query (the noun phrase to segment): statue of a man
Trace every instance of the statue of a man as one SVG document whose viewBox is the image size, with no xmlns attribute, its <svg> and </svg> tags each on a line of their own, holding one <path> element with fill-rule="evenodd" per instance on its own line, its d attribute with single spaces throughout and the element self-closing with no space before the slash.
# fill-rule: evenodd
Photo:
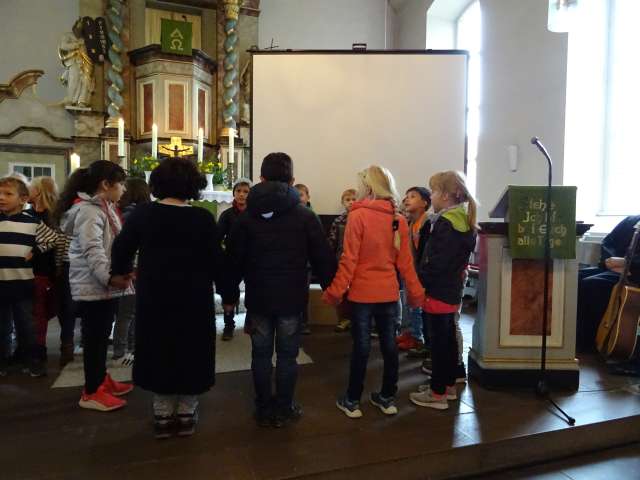
<svg viewBox="0 0 640 480">
<path fill-rule="evenodd" d="M 58 48 L 58 54 L 62 64 L 66 68 L 60 79 L 63 85 L 67 86 L 67 94 L 63 102 L 66 105 L 85 107 L 89 106 L 91 96 L 95 85 L 93 75 L 93 63 L 88 55 L 82 33 L 82 22 L 79 18 L 73 26 L 72 31 L 64 34 L 61 39 Z"/>
</svg>

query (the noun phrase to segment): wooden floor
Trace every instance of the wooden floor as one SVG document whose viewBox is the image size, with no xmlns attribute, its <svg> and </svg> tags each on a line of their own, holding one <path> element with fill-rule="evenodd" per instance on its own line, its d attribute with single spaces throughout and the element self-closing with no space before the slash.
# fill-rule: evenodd
<svg viewBox="0 0 640 480">
<path fill-rule="evenodd" d="M 329 327 L 316 327 L 312 335 L 304 338 L 304 344 L 315 363 L 300 368 L 297 398 L 304 408 L 304 417 L 297 424 L 278 430 L 257 428 L 253 420 L 253 393 L 250 371 L 219 374 L 216 387 L 201 399 L 201 421 L 194 437 L 155 441 L 151 431 L 150 394 L 138 389 L 128 396 L 129 405 L 119 412 L 101 413 L 78 409 L 79 388 L 49 389 L 56 376 L 55 330 L 51 332 L 50 375 L 45 379 L 34 379 L 19 374 L 0 379 L 0 480 L 13 479 L 180 479 L 389 478 L 446 478 L 539 462 L 640 439 L 640 397 L 625 390 L 635 379 L 606 376 L 603 366 L 592 359 L 583 359 L 580 391 L 555 398 L 578 422 L 571 428 L 530 391 L 488 391 L 472 382 L 461 389 L 461 399 L 444 412 L 416 407 L 408 401 L 408 393 L 424 380 L 418 361 L 402 358 L 400 368 L 399 415 L 389 418 L 367 403 L 363 404 L 364 418 L 351 421 L 335 408 L 335 397 L 345 390 L 350 350 L 350 335 L 333 333 Z M 377 347 L 373 350 L 364 395 L 380 387 L 382 363 Z M 463 322 L 466 340 L 470 340 L 473 318 L 465 315 Z"/>
</svg>

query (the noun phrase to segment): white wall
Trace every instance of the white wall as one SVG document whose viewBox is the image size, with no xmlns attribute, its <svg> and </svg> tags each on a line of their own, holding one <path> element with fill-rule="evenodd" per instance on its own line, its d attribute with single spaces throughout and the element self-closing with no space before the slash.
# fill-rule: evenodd
<svg viewBox="0 0 640 480">
<path fill-rule="evenodd" d="M 396 43 L 396 49 L 426 49 L 426 44 L 427 11 L 433 0 L 407 0 L 398 12 L 398 21 Z"/>
<path fill-rule="evenodd" d="M 37 86 L 38 95 L 45 100 L 53 102 L 62 100 L 66 94 L 58 79 L 63 70 L 57 55 L 57 44 L 63 33 L 70 31 L 79 14 L 79 0 L 1 0 L 0 5 L 0 42 L 2 53 L 0 64 L 0 83 L 6 83 L 19 72 L 30 69 L 40 69 L 46 72 L 40 79 Z"/>
<path fill-rule="evenodd" d="M 456 30 L 456 21 L 437 17 L 428 14 L 427 19 L 426 47 L 430 49 L 454 49 L 456 42 L 455 34 Z"/>
<path fill-rule="evenodd" d="M 554 183 L 562 184 L 563 173 L 567 48 L 567 34 L 550 33 L 546 28 L 548 0 L 481 0 L 481 11 L 483 26 L 481 123 L 478 156 L 478 196 L 481 203 L 480 218 L 484 220 L 507 184 L 544 184 L 546 180 L 546 161 L 529 141 L 532 136 L 538 136 L 546 146 L 554 161 Z M 520 163 L 518 171 L 512 174 L 508 168 L 506 147 L 513 144 L 519 145 Z"/>
<path fill-rule="evenodd" d="M 264 48 L 270 46 L 272 37 L 280 49 L 351 49 L 353 43 L 367 43 L 369 49 L 385 49 L 385 24 L 386 0 L 262 0 L 260 6 L 261 11 L 259 23 L 259 47 Z"/>
</svg>

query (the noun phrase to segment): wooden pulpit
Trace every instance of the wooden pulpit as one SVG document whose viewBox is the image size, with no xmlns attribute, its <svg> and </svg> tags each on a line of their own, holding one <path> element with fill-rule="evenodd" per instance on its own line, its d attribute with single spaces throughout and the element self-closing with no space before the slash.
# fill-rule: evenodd
<svg viewBox="0 0 640 480">
<path fill-rule="evenodd" d="M 551 207 L 547 206 L 545 200 L 545 187 L 510 186 L 490 214 L 490 218 L 502 218 L 506 221 L 481 223 L 479 235 L 479 266 L 478 311 L 473 330 L 472 348 L 469 353 L 469 374 L 487 387 L 516 387 L 535 386 L 538 379 L 541 358 L 544 268 L 544 241 L 546 230 L 546 215 L 551 214 L 551 242 L 552 266 L 550 274 L 549 322 L 547 330 L 547 352 L 546 363 L 548 384 L 556 388 L 575 390 L 579 387 L 579 365 L 575 355 L 575 343 L 578 264 L 575 255 L 577 241 L 591 226 L 575 221 L 575 187 L 553 187 Z"/>
</svg>

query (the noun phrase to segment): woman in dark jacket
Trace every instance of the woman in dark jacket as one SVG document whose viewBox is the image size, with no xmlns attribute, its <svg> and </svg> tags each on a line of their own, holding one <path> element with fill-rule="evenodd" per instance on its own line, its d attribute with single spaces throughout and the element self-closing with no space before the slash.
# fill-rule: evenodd
<svg viewBox="0 0 640 480">
<path fill-rule="evenodd" d="M 173 158 L 165 160 L 152 172 L 150 180 L 152 194 L 160 201 L 138 207 L 126 221 L 121 233 L 114 242 L 112 256 L 112 269 L 114 276 L 132 274 L 134 255 L 138 252 L 136 313 L 136 335 L 133 377 L 135 384 L 154 393 L 154 407 L 156 438 L 168 438 L 177 426 L 177 435 L 189 435 L 194 432 L 197 419 L 198 395 L 208 391 L 214 383 L 215 336 L 213 282 L 218 282 L 222 271 L 222 253 L 215 220 L 207 210 L 189 205 L 187 201 L 198 197 L 206 182 L 193 162 Z"/>
</svg>

